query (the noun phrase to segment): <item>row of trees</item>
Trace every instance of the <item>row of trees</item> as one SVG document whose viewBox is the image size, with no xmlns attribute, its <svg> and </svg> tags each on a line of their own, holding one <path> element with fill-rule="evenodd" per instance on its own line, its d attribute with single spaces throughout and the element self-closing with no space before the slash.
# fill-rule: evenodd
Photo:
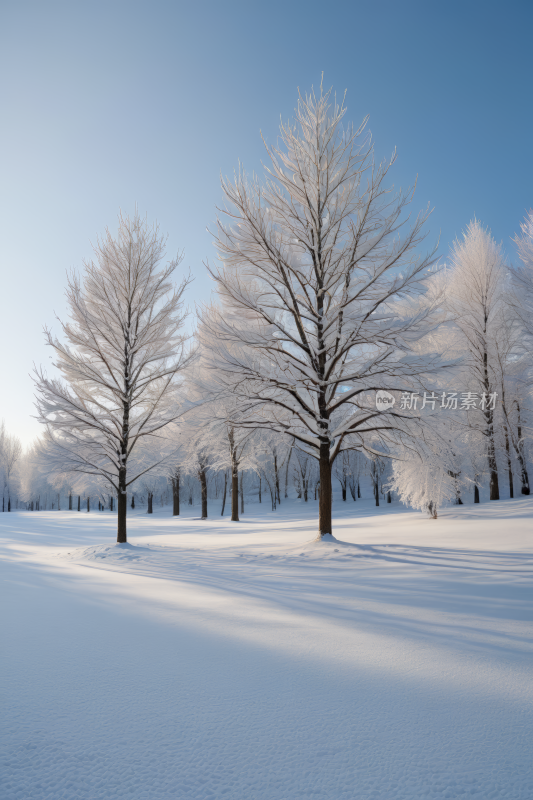
<svg viewBox="0 0 533 800">
<path fill-rule="evenodd" d="M 181 464 L 176 464 L 176 453 L 172 460 L 155 468 L 132 485 L 128 492 L 128 507 L 132 509 L 144 508 L 151 514 L 155 505 L 165 506 L 172 505 L 174 515 L 178 516 L 183 506 L 201 506 L 202 517 L 231 515 L 236 522 L 248 502 L 267 503 L 273 511 L 290 496 L 306 502 L 318 498 L 320 491 L 319 472 L 315 460 L 280 437 L 276 444 L 266 442 L 264 435 L 248 437 L 250 451 L 240 463 L 248 466 L 239 469 L 234 503 L 232 469 L 219 466 L 225 459 L 224 452 L 216 449 L 218 443 L 212 442 L 210 463 L 206 464 L 192 451 L 189 456 L 181 451 Z M 100 478 L 89 479 L 85 476 L 57 475 L 50 476 L 48 472 L 48 454 L 45 447 L 38 445 L 29 450 L 20 460 L 13 481 L 13 507 L 36 511 L 53 510 L 117 510 L 117 498 L 113 486 Z M 381 500 L 391 500 L 388 485 L 391 473 L 355 452 L 346 452 L 336 462 L 333 473 L 343 500 L 368 497 L 369 487 L 378 506 Z M 208 510 L 208 501 L 217 505 Z"/>
<path fill-rule="evenodd" d="M 118 542 L 126 541 L 127 496 L 133 486 L 165 466 L 176 486 L 184 465 L 196 472 L 206 499 L 208 471 L 229 470 L 233 519 L 238 517 L 239 474 L 253 468 L 279 498 L 279 474 L 286 450 L 294 450 L 303 494 L 309 491 L 312 464 L 319 471 L 319 536 L 331 535 L 332 474 L 359 452 L 370 460 L 376 477 L 394 464 L 391 486 L 405 499 L 434 513 L 442 501 L 489 480 L 491 499 L 498 499 L 502 469 L 529 494 L 527 459 L 532 365 L 530 360 L 533 311 L 533 217 L 529 215 L 517 240 L 522 266 L 511 271 L 500 249 L 479 222 L 472 222 L 445 269 L 436 269 L 434 249 L 422 252 L 427 211 L 412 220 L 406 214 L 414 193 L 392 193 L 387 178 L 397 156 L 378 165 L 365 127 L 343 126 L 345 107 L 323 91 L 299 98 L 294 123 L 281 126 L 281 145 L 267 150 L 270 160 L 263 182 L 239 172 L 233 182 L 222 182 L 227 203 L 215 233 L 219 262 L 206 265 L 217 287 L 217 302 L 199 307 L 195 337 L 184 336 L 182 302 L 187 278 L 174 290 L 171 279 L 180 259 L 161 269 L 165 240 L 141 219 L 120 217 L 118 238 L 107 232 L 81 278 L 73 274 L 67 282 L 71 321 L 62 326 L 64 342 L 46 332 L 63 380 L 37 373 L 38 414 L 47 431 L 40 448 L 51 477 L 104 481 L 118 496 Z M 376 392 L 391 398 L 385 406 L 376 401 Z"/>
</svg>

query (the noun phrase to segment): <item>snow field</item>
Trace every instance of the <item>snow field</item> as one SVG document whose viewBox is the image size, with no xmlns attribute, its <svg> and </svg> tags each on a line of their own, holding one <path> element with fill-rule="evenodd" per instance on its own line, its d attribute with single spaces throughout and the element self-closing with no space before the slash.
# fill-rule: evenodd
<svg viewBox="0 0 533 800">
<path fill-rule="evenodd" d="M 287 503 L 272 515 L 253 505 L 239 525 L 216 517 L 203 523 L 189 514 L 176 521 L 165 508 L 151 518 L 140 512 L 129 517 L 129 545 L 114 545 L 115 516 L 105 513 L 50 512 L 5 514 L 0 521 L 2 538 L 2 662 L 3 712 L 2 798 L 98 799 L 103 798 L 282 800 L 294 798 L 404 800 L 435 798 L 533 798 L 531 743 L 533 730 L 532 633 L 531 616 L 533 501 L 524 499 L 446 510 L 436 522 L 394 506 L 376 509 L 367 501 L 335 505 L 335 544 L 314 543 L 316 504 Z"/>
</svg>

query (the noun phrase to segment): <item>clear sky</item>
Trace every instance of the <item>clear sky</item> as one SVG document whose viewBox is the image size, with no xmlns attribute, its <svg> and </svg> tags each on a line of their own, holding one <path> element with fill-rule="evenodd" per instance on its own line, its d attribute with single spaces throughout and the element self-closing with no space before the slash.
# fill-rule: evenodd
<svg viewBox="0 0 533 800">
<path fill-rule="evenodd" d="M 358 124 L 368 113 L 379 159 L 399 149 L 393 176 L 396 186 L 408 187 L 419 175 L 415 207 L 435 206 L 429 228 L 443 256 L 473 216 L 485 223 L 515 261 L 511 239 L 533 201 L 533 51 L 533 0 L 357 0 L 323 3 L 307 0 L 165 2 L 161 0 L 28 1 L 4 0 L 0 5 L 1 156 L 0 185 L 1 330 L 0 419 L 28 445 L 39 432 L 33 408 L 32 364 L 52 364 L 41 331 L 46 323 L 58 332 L 55 315 L 65 318 L 65 273 L 91 255 L 90 242 L 108 226 L 115 230 L 118 209 L 131 212 L 135 206 L 169 234 L 169 256 L 182 249 L 196 279 L 188 295 L 190 305 L 209 298 L 211 283 L 201 262 L 215 254 L 206 227 L 213 224 L 216 204 L 221 201 L 220 173 L 231 174 L 241 160 L 247 170 L 259 170 L 264 153 L 259 131 L 274 144 L 280 119 L 292 116 L 298 91 L 319 85 L 322 70 L 325 84 L 347 94 L 348 119 Z"/>
</svg>

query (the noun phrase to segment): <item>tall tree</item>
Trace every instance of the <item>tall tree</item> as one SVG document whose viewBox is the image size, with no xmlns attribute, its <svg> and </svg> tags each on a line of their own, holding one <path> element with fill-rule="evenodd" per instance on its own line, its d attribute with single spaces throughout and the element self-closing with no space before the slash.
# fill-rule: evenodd
<svg viewBox="0 0 533 800">
<path fill-rule="evenodd" d="M 56 470 L 102 476 L 118 494 L 118 543 L 126 542 L 127 487 L 159 463 L 157 454 L 130 474 L 127 466 L 135 447 L 144 440 L 160 436 L 164 428 L 177 417 L 179 406 L 174 402 L 177 376 L 191 358 L 191 351 L 186 350 L 186 338 L 181 332 L 184 319 L 181 300 L 189 279 L 184 279 L 176 289 L 171 279 L 182 257 L 178 257 L 161 268 L 166 239 L 160 235 L 157 225 L 152 227 L 136 213 L 132 218 L 120 215 L 118 235 L 114 238 L 108 230 L 95 247 L 95 261 L 85 262 L 82 278 L 73 273 L 68 278 L 66 295 L 70 312 L 70 322 L 60 324 L 67 343 L 62 343 L 45 327 L 46 342 L 55 350 L 57 366 L 64 380 L 48 378 L 42 369 L 36 372 L 38 418 L 47 428 L 49 463 Z"/>
<path fill-rule="evenodd" d="M 490 480 L 490 500 L 496 500 L 500 497 L 495 425 L 497 412 L 496 398 L 505 380 L 498 354 L 502 323 L 511 309 L 506 303 L 505 296 L 507 270 L 501 246 L 496 243 L 489 232 L 475 219 L 468 226 L 462 239 L 454 243 L 451 256 L 452 268 L 448 290 L 448 302 L 465 343 L 465 357 L 466 373 L 469 383 L 468 390 L 481 398 L 481 402 L 469 412 L 469 423 L 480 430 L 485 438 L 488 469 Z"/>
<path fill-rule="evenodd" d="M 426 331 L 430 306 L 422 300 L 422 282 L 434 255 L 417 255 L 427 214 L 419 215 L 409 227 L 402 214 L 413 195 L 393 194 L 385 184 L 393 160 L 375 165 L 372 144 L 361 128 L 341 128 L 346 109 L 321 90 L 299 99 L 295 124 L 281 124 L 282 148 L 269 148 L 270 163 L 264 184 L 239 173 L 234 182 L 222 182 L 227 201 L 226 220 L 219 218 L 216 242 L 222 265 L 208 267 L 216 283 L 222 307 L 204 310 L 200 336 L 207 337 L 209 366 L 218 371 L 229 392 L 248 402 L 250 426 L 261 424 L 288 435 L 319 461 L 320 475 L 319 535 L 332 534 L 331 466 L 350 434 L 356 435 L 358 447 L 366 447 L 377 432 L 394 427 L 397 411 L 376 409 L 375 396 L 369 402 L 368 391 L 378 389 L 401 389 L 437 365 L 438 358 L 414 353 L 413 345 Z M 335 414 L 344 406 L 348 413 Z"/>
</svg>

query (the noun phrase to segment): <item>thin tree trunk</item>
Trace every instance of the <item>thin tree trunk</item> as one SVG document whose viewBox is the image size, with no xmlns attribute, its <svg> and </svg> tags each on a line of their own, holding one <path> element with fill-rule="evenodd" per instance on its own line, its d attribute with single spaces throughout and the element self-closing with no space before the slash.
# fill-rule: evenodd
<svg viewBox="0 0 533 800">
<path fill-rule="evenodd" d="M 134 494 L 132 494 L 131 501 L 131 509 L 135 509 L 135 498 Z"/>
<path fill-rule="evenodd" d="M 77 507 L 77 511 L 80 512 L 81 508 L 81 496 L 78 495 Z"/>
<path fill-rule="evenodd" d="M 58 500 L 58 511 L 60 511 L 60 496 L 59 492 L 57 496 Z"/>
<path fill-rule="evenodd" d="M 173 506 L 173 516 L 180 516 L 180 475 L 176 473 L 172 479 Z"/>
<path fill-rule="evenodd" d="M 117 502 L 117 543 L 127 543 L 127 498 L 126 477 L 126 470 L 119 470 L 119 486 Z"/>
<path fill-rule="evenodd" d="M 129 436 L 130 392 L 130 367 L 129 336 L 125 338 L 124 347 L 124 394 L 122 416 L 122 427 L 120 445 L 120 460 L 118 474 L 117 530 L 117 543 L 127 543 L 127 460 Z M 131 305 L 128 310 L 128 331 L 131 323 Z"/>
<path fill-rule="evenodd" d="M 224 484 L 223 497 L 221 515 L 222 517 L 224 514 L 226 501 L 227 491 L 227 470 L 225 470 L 224 473 Z"/>
<path fill-rule="evenodd" d="M 512 463 L 510 453 L 510 447 L 509 440 L 508 429 L 506 425 L 504 425 L 505 446 L 508 472 L 510 498 L 514 498 L 514 487 L 513 480 Z"/>
<path fill-rule="evenodd" d="M 207 481 L 205 469 L 201 469 L 199 472 L 199 478 L 201 486 L 201 519 L 208 519 L 207 489 Z"/>
<path fill-rule="evenodd" d="M 238 470 L 238 466 L 234 466 L 232 469 L 232 483 L 231 502 L 232 508 L 231 521 L 239 521 L 239 487 Z"/>
<path fill-rule="evenodd" d="M 90 512 L 90 498 L 88 495 L 87 500 L 87 512 Z"/>
<path fill-rule="evenodd" d="M 387 494 L 387 503 L 392 503 L 391 493 L 390 490 Z"/>
<path fill-rule="evenodd" d="M 331 467 L 329 449 L 329 442 L 320 444 L 320 459 L 319 463 L 320 473 L 319 515 L 319 534 L 321 537 L 327 534 L 332 534 L 332 494 Z"/>
<path fill-rule="evenodd" d="M 359 481 L 358 480 L 357 487 L 357 496 L 359 499 L 361 498 L 360 485 Z"/>
<path fill-rule="evenodd" d="M 72 511 L 72 496 L 69 492 L 69 511 Z"/>
<path fill-rule="evenodd" d="M 153 493 L 149 492 L 147 496 L 147 513 L 152 515 L 153 511 Z"/>
<path fill-rule="evenodd" d="M 277 498 L 278 505 L 280 503 L 280 487 L 279 476 L 278 465 L 277 454 L 274 454 L 274 458 L 275 480 L 275 487 Z M 245 509 L 241 509 L 242 512 Z"/>
<path fill-rule="evenodd" d="M 261 483 L 262 479 L 260 474 L 259 477 L 259 503 L 262 503 L 261 487 Z M 285 496 L 287 496 L 286 494 Z"/>
<path fill-rule="evenodd" d="M 483 411 L 486 422 L 486 434 L 488 441 L 487 457 L 490 476 L 490 500 L 499 500 L 499 484 L 494 437 L 494 415 L 492 410 L 488 407 Z M 491 387 L 488 370 L 488 354 L 486 350 L 483 357 L 484 365 L 484 378 L 483 387 L 487 397 L 489 397 Z"/>
<path fill-rule="evenodd" d="M 480 501 L 479 488 L 477 484 L 474 487 L 474 503 L 480 503 Z"/>
<path fill-rule="evenodd" d="M 517 429 L 518 439 L 517 456 L 520 463 L 521 471 L 521 480 L 522 484 L 521 491 L 522 495 L 530 495 L 530 490 L 529 479 L 523 446 L 520 407 L 519 403 L 516 400 L 517 416 Z"/>
<path fill-rule="evenodd" d="M 287 458 L 286 464 L 285 477 L 285 482 L 284 497 L 288 499 L 288 482 L 289 466 L 292 454 L 294 443 L 294 439 L 291 444 Z"/>
<path fill-rule="evenodd" d="M 244 513 L 244 495 L 243 488 L 244 472 L 245 471 L 241 470 L 240 489 L 241 509 L 241 514 Z"/>
</svg>

